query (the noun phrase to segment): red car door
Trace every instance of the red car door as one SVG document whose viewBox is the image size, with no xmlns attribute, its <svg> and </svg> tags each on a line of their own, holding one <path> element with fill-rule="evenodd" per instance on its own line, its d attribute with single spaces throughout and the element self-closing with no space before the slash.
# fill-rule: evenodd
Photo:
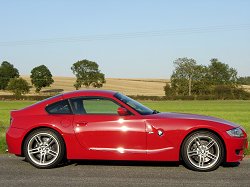
<svg viewBox="0 0 250 187">
<path fill-rule="evenodd" d="M 75 113 L 74 120 L 74 127 L 77 138 L 80 143 L 85 151 L 89 153 L 86 154 L 87 157 L 97 159 L 112 159 L 116 160 L 133 159 L 146 159 L 146 128 L 144 120 L 139 117 L 134 115 L 120 116 L 117 113 L 117 109 L 121 106 L 112 100 L 104 98 L 96 97 L 84 98 L 80 98 L 72 99 L 71 102 L 76 114 Z"/>
</svg>

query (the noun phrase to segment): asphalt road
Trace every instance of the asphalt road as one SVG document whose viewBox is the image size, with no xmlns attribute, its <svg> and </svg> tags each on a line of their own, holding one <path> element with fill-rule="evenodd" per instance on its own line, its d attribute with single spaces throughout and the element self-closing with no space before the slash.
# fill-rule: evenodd
<svg viewBox="0 0 250 187">
<path fill-rule="evenodd" d="M 57 186 L 203 186 L 239 186 L 241 187 L 246 186 L 250 187 L 250 158 L 246 159 L 238 166 L 231 166 L 221 167 L 215 171 L 203 173 L 191 171 L 176 163 L 168 163 L 122 162 L 98 161 L 90 161 L 72 162 L 65 166 L 47 170 L 48 169 L 37 169 L 32 166 L 21 158 L 11 155 L 5 154 L 7 155 L 0 155 L 0 187 L 11 186 L 48 186 L 52 187 Z"/>
</svg>

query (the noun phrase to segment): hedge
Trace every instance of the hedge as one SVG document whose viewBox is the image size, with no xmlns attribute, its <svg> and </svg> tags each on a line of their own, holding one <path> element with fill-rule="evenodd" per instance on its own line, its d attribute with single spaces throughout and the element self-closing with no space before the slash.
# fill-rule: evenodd
<svg viewBox="0 0 250 187">
<path fill-rule="evenodd" d="M 223 97 L 223 98 L 219 95 L 206 95 L 190 96 L 184 95 L 186 96 L 180 96 L 182 95 L 176 96 L 153 96 L 135 95 L 130 95 L 128 96 L 136 100 L 162 101 L 169 100 L 250 100 L 250 94 L 248 95 L 239 95 L 235 94 L 233 95 L 228 95 Z M 18 96 L 12 95 L 0 95 L 0 100 L 33 100 L 38 101 L 49 98 L 50 97 L 54 95 L 25 95 L 17 97 Z"/>
<path fill-rule="evenodd" d="M 46 99 L 52 96 L 50 95 L 26 95 L 19 96 L 11 95 L 0 95 L 0 100 L 33 100 L 38 101 Z"/>
</svg>

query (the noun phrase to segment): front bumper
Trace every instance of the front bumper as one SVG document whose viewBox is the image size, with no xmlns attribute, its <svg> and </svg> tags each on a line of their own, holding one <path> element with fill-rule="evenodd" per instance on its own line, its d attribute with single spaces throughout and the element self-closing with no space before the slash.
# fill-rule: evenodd
<svg viewBox="0 0 250 187">
<path fill-rule="evenodd" d="M 235 138 L 231 137 L 227 138 L 226 142 L 226 162 L 237 162 L 241 161 L 244 157 L 245 152 L 248 147 L 248 143 L 246 135 L 245 137 L 239 138 Z"/>
<path fill-rule="evenodd" d="M 13 154 L 20 155 L 22 154 L 22 142 L 26 132 L 24 129 L 22 129 L 10 127 L 7 131 L 6 136 L 6 140 L 8 148 L 8 152 Z"/>
</svg>

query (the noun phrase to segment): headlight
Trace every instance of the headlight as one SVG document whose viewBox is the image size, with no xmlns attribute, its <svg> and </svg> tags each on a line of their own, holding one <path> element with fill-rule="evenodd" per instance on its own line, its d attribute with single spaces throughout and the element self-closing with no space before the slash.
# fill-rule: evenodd
<svg viewBox="0 0 250 187">
<path fill-rule="evenodd" d="M 242 130 L 240 129 L 242 128 L 237 127 L 239 128 L 235 128 L 227 131 L 228 134 L 232 137 L 243 137 L 244 135 Z"/>
</svg>

